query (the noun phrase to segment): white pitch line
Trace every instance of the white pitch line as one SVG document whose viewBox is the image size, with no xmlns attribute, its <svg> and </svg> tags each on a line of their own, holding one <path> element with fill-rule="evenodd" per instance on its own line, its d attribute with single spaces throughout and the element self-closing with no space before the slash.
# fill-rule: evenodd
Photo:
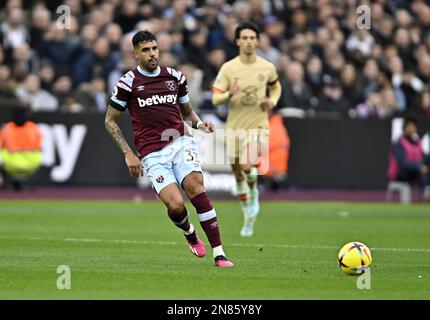
<svg viewBox="0 0 430 320">
<path fill-rule="evenodd" d="M 163 241 L 139 240 L 134 240 L 102 239 L 76 238 L 71 238 L 59 239 L 53 238 L 31 237 L 23 237 L 19 239 L 25 240 L 48 241 L 57 241 L 80 242 L 105 243 L 130 244 L 140 244 L 163 245 L 183 245 L 183 243 Z M 314 249 L 335 250 L 340 249 L 336 246 L 318 245 L 299 245 L 277 244 L 253 244 L 231 243 L 226 246 L 241 247 L 250 247 L 261 248 L 265 247 L 274 248 L 301 249 Z M 430 253 L 430 248 L 375 248 L 371 247 L 370 249 L 374 251 L 381 251 L 404 252 L 421 252 Z"/>
</svg>

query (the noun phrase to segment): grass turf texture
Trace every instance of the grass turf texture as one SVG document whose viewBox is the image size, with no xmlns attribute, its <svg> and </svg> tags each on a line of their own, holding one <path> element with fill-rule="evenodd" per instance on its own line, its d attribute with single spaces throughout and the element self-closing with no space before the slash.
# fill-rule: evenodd
<svg viewBox="0 0 430 320">
<path fill-rule="evenodd" d="M 215 202 L 220 222 L 224 249 L 236 265 L 234 269 L 219 269 L 214 267 L 210 249 L 206 258 L 199 259 L 190 253 L 183 236 L 169 221 L 161 202 L 89 201 L 0 201 L 0 299 L 430 299 L 430 207 L 426 205 L 403 206 L 394 204 L 310 203 L 268 202 L 261 204 L 261 212 L 253 238 L 241 238 L 239 234 L 242 223 L 242 216 L 237 202 Z M 373 262 L 371 269 L 371 290 L 357 290 L 356 278 L 342 273 L 337 264 L 337 251 L 349 241 L 360 241 L 372 248 Z M 71 269 L 71 290 L 60 290 L 55 286 L 59 276 L 56 272 L 58 265 L 68 265 Z M 207 240 L 199 224 L 194 210 L 188 202 L 190 217 L 206 245 Z"/>
</svg>

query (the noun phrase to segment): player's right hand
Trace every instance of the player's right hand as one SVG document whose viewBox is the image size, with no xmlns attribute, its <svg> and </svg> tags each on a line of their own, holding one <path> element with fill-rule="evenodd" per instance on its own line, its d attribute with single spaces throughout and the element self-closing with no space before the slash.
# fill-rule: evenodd
<svg viewBox="0 0 430 320">
<path fill-rule="evenodd" d="M 137 177 L 142 176 L 144 175 L 144 171 L 141 163 L 139 158 L 135 155 L 133 151 L 130 150 L 130 151 L 125 154 L 125 161 L 129 171 L 130 176 Z"/>
<path fill-rule="evenodd" d="M 239 91 L 239 86 L 237 80 L 237 78 L 235 78 L 235 79 L 230 87 L 229 92 L 229 96 L 230 98 L 234 95 Z"/>
<path fill-rule="evenodd" d="M 198 124 L 198 129 L 206 133 L 211 133 L 215 131 L 215 128 L 212 122 L 208 121 L 205 121 Z"/>
</svg>

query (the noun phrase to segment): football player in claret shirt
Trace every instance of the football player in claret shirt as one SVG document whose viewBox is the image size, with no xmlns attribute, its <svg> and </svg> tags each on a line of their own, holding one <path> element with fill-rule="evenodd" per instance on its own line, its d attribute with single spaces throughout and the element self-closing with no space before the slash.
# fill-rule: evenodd
<svg viewBox="0 0 430 320">
<path fill-rule="evenodd" d="M 215 131 L 212 122 L 202 122 L 193 109 L 188 96 L 187 80 L 181 72 L 158 64 L 159 52 L 155 36 L 150 31 L 138 31 L 132 39 L 134 49 L 133 53 L 138 63 L 137 68 L 131 70 L 118 80 L 111 96 L 105 119 L 105 127 L 124 154 L 127 167 L 131 176 L 137 177 L 146 173 L 158 195 L 167 208 L 168 216 L 178 228 L 182 229 L 191 251 L 198 257 L 204 257 L 206 248 L 199 238 L 193 225 L 189 222 L 188 215 L 179 186 L 183 188 L 197 212 L 200 223 L 212 248 L 215 265 L 219 267 L 233 267 L 233 263 L 227 259 L 222 247 L 219 227 L 215 210 L 204 187 L 202 171 L 198 159 L 198 148 L 196 142 L 187 131 L 184 120 L 192 123 L 192 127 L 208 133 Z M 134 153 L 125 139 L 118 125 L 119 118 L 127 108 L 133 125 L 135 146 L 140 156 Z"/>
</svg>

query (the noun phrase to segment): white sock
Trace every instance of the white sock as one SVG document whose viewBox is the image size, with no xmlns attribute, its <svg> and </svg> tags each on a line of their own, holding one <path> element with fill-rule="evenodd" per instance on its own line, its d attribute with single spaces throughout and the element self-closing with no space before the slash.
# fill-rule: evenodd
<svg viewBox="0 0 430 320">
<path fill-rule="evenodd" d="M 240 182 L 237 182 L 236 186 L 237 194 L 237 195 L 246 194 L 248 192 L 248 188 L 246 180 L 244 180 Z"/>
<path fill-rule="evenodd" d="M 250 171 L 250 173 L 246 173 L 245 176 L 249 187 L 249 184 L 253 183 L 252 188 L 250 185 L 250 190 L 254 191 L 255 188 L 257 183 L 258 173 L 258 169 L 254 167 L 252 167 Z"/>
<path fill-rule="evenodd" d="M 254 183 L 253 185 L 249 187 L 250 189 L 250 193 L 251 195 L 256 192 L 258 192 L 257 183 Z"/>
<path fill-rule="evenodd" d="M 218 246 L 213 248 L 213 258 L 214 258 L 221 255 L 225 256 L 225 254 L 223 250 L 222 245 L 220 245 Z"/>
<path fill-rule="evenodd" d="M 190 227 L 188 231 L 184 231 L 184 233 L 185 235 L 189 235 L 194 232 L 195 229 L 194 228 L 193 224 L 190 223 Z"/>
</svg>

